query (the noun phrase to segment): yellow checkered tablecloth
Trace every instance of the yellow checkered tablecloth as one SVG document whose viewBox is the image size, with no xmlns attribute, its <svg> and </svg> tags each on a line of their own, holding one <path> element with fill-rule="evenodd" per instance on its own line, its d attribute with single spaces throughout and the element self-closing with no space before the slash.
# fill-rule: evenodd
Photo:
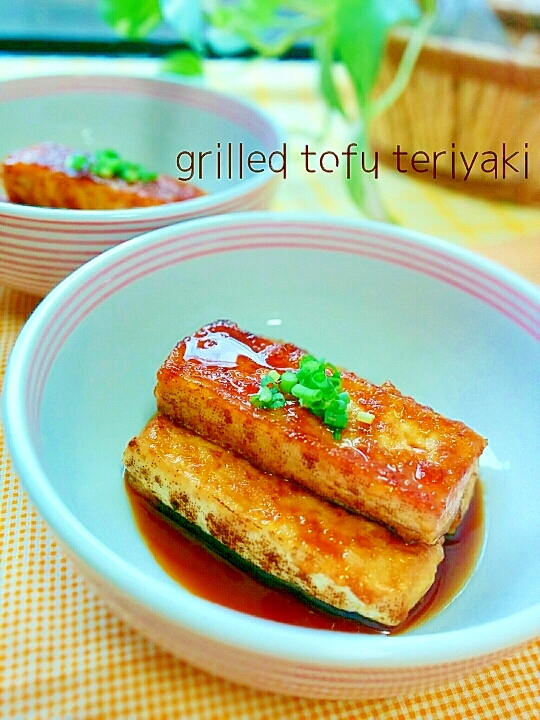
<svg viewBox="0 0 540 720">
<path fill-rule="evenodd" d="M 106 720 L 375 720 L 540 720 L 540 640 L 482 673 L 417 696 L 366 701 L 316 701 L 269 694 L 234 685 L 199 671 L 159 649 L 115 617 L 74 571 L 27 500 L 13 471 L 0 433 L 2 496 L 0 516 L 0 574 L 2 607 L 0 621 L 0 720 Z M 475 199 L 387 173 L 380 189 L 385 202 L 399 223 L 479 250 L 540 281 L 540 210 Z M 247 62 L 209 62 L 207 69 L 208 85 L 245 97 L 264 107 L 287 131 L 287 143 L 300 147 L 307 142 L 321 149 L 339 149 L 348 142 L 347 128 L 334 118 L 328 118 L 316 95 L 316 69 L 309 63 L 276 63 L 258 60 Z M 288 178 L 280 185 L 273 210 L 322 211 L 347 216 L 360 216 L 337 175 L 306 174 L 300 166 L 292 166 Z M 57 70 L 85 69 L 155 74 L 157 67 L 155 61 L 131 60 L 32 58 L 0 57 L 0 77 L 13 77 Z M 38 301 L 34 297 L 0 287 L 0 363 L 3 376 L 8 355 L 22 325 Z"/>
</svg>

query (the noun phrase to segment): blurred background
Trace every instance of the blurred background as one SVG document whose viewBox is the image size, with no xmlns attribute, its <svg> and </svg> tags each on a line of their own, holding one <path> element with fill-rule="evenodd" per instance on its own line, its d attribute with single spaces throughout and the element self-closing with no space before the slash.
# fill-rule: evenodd
<svg viewBox="0 0 540 720">
<path fill-rule="evenodd" d="M 355 193 L 355 183 L 348 183 L 347 191 L 338 173 L 312 175 L 297 167 L 278 193 L 272 209 L 319 211 L 387 220 L 470 247 L 503 263 L 535 280 L 540 276 L 539 228 L 540 222 L 540 32 L 540 3 L 536 0 L 420 0 L 418 8 L 436 7 L 435 21 L 400 95 L 370 123 L 371 148 L 378 151 L 386 167 L 375 187 L 375 204 L 366 202 L 366 187 Z M 320 47 L 313 48 L 305 32 L 286 45 L 278 60 L 259 57 L 242 37 L 233 39 L 201 23 L 201 8 L 242 6 L 260 13 L 281 3 L 166 0 L 129 3 L 110 0 L 17 0 L 0 4 L 0 47 L 2 74 L 5 78 L 66 69 L 91 70 L 112 69 L 150 76 L 168 69 L 163 60 L 175 52 L 197 46 L 206 59 L 199 82 L 257 103 L 284 128 L 291 148 L 297 151 L 308 143 L 338 152 L 357 136 L 358 86 L 351 88 L 352 72 L 334 63 L 331 89 L 312 58 L 321 61 Z M 398 141 L 410 150 L 447 150 L 452 142 L 468 156 L 488 148 L 500 152 L 502 143 L 523 153 L 524 143 L 529 143 L 529 177 L 524 181 L 523 172 L 504 181 L 486 182 L 487 174 L 474 171 L 467 182 L 448 182 L 441 173 L 436 181 L 426 182 L 427 175 L 398 173 L 392 166 L 392 150 Z M 122 23 L 104 22 L 104 7 L 126 7 L 133 17 L 156 5 L 164 18 L 147 32 L 118 32 Z M 410 36 L 408 27 L 390 33 L 375 89 L 377 94 L 392 82 Z M 416 3 L 403 0 L 399 3 L 382 3 L 391 16 L 394 7 L 409 8 Z M 309 12 L 324 3 L 296 4 Z M 185 72 L 186 65 L 174 67 L 175 72 Z"/>
</svg>

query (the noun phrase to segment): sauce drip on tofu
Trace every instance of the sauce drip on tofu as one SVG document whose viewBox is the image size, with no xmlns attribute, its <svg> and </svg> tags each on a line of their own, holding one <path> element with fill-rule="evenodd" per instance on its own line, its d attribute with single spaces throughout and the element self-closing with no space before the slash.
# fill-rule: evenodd
<svg viewBox="0 0 540 720">
<path fill-rule="evenodd" d="M 236 328 L 224 325 L 222 330 L 213 330 L 204 329 L 185 339 L 179 347 L 179 359 L 204 365 L 207 373 L 212 375 L 212 368 L 215 368 L 217 376 L 222 368 L 229 368 L 231 383 L 248 398 L 258 390 L 261 377 L 271 370 L 285 370 L 297 365 L 304 352 L 288 344 L 281 345 L 263 341 L 255 336 L 251 336 L 251 343 L 247 344 L 241 332 L 236 332 Z"/>
<path fill-rule="evenodd" d="M 264 348 L 258 351 L 251 348 L 245 343 L 235 337 L 229 332 L 207 332 L 204 337 L 192 336 L 184 341 L 183 360 L 194 360 L 210 365 L 216 365 L 222 367 L 235 367 L 241 362 L 240 358 L 245 358 L 256 365 L 269 368 L 273 366 L 268 363 L 267 358 L 269 348 Z"/>
<path fill-rule="evenodd" d="M 463 587 L 472 573 L 481 549 L 484 535 L 484 517 L 481 485 L 477 481 L 475 493 L 468 510 L 455 535 L 445 540 L 445 558 L 440 565 L 433 586 L 400 626 L 391 629 L 368 622 L 362 622 L 317 608 L 286 589 L 264 583 L 235 566 L 211 550 L 188 532 L 174 525 L 159 513 L 126 482 L 126 489 L 138 529 L 156 560 L 170 576 L 195 595 L 241 612 L 274 621 L 305 627 L 354 633 L 385 634 L 400 633 L 425 621 L 442 610 Z"/>
<path fill-rule="evenodd" d="M 181 344 L 182 349 L 181 356 L 184 360 L 196 360 L 203 363 L 223 367 L 234 366 L 242 362 L 243 357 L 256 365 L 268 368 L 286 368 L 290 366 L 290 350 L 294 349 L 298 358 L 304 353 L 290 344 L 275 344 L 271 341 L 251 334 L 247 334 L 231 323 L 225 321 L 220 324 L 216 322 L 214 329 L 205 327 L 184 340 Z"/>
</svg>

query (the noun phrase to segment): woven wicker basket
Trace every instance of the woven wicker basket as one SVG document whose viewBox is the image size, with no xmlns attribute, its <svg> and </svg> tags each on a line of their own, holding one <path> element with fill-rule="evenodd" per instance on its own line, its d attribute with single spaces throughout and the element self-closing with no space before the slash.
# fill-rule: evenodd
<svg viewBox="0 0 540 720">
<path fill-rule="evenodd" d="M 522 31 L 514 25 L 516 45 L 506 50 L 484 43 L 431 37 L 423 47 L 409 83 L 401 96 L 391 108 L 375 120 L 371 128 L 372 145 L 382 162 L 397 168 L 397 146 L 409 154 L 401 157 L 401 170 L 406 169 L 409 175 L 466 192 L 527 204 L 540 205 L 540 33 Z M 407 40 L 407 31 L 391 33 L 376 93 L 388 85 L 395 73 Z M 478 154 L 468 176 L 460 152 L 469 166 L 474 154 Z M 411 164 L 412 154 L 419 151 L 415 170 Z M 508 161 L 508 156 L 517 151 L 517 155 Z M 441 153 L 435 160 L 434 153 Z"/>
</svg>

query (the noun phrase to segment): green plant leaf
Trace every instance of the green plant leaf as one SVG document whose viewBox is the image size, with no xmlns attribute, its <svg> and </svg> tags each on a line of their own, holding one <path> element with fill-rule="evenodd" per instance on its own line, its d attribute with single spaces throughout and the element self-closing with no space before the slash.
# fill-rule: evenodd
<svg viewBox="0 0 540 720">
<path fill-rule="evenodd" d="M 369 125 L 377 115 L 384 113 L 397 99 L 404 90 L 409 81 L 418 57 L 433 24 L 434 14 L 424 14 L 419 22 L 413 30 L 400 61 L 396 74 L 390 83 L 377 98 L 372 98 L 369 103 L 364 121 Z"/>
<path fill-rule="evenodd" d="M 179 38 L 200 53 L 202 53 L 204 48 L 204 38 L 205 26 L 203 13 L 200 2 L 192 0 L 160 0 L 160 6 L 162 15 L 167 24 L 175 30 Z"/>
<path fill-rule="evenodd" d="M 388 32 L 393 26 L 403 23 L 416 23 L 420 17 L 419 7 L 414 0 L 337 0 L 335 17 L 336 29 L 336 53 L 346 67 L 352 80 L 361 110 L 365 111 L 379 71 L 385 47 Z"/>
<path fill-rule="evenodd" d="M 335 53 L 345 66 L 353 84 L 360 113 L 360 127 L 357 138 L 358 154 L 364 153 L 365 165 L 368 169 L 374 167 L 375 159 L 371 152 L 369 138 L 369 122 L 373 115 L 372 94 L 384 53 L 389 30 L 396 25 L 406 23 L 417 23 L 422 17 L 418 6 L 414 0 L 336 0 L 335 21 Z M 350 195 L 359 208 L 371 218 L 383 221 L 392 221 L 385 208 L 378 187 L 378 182 L 374 172 L 368 172 L 361 168 L 360 163 L 353 163 L 347 184 Z"/>
<path fill-rule="evenodd" d="M 334 61 L 333 48 L 334 50 L 334 39 L 332 35 L 327 32 L 318 34 L 313 43 L 315 57 L 319 65 L 320 77 L 319 83 L 322 96 L 329 108 L 337 110 L 342 114 L 344 113 L 340 97 L 334 81 L 333 71 Z"/>
<path fill-rule="evenodd" d="M 367 167 L 371 167 L 369 126 L 374 116 L 384 111 L 401 93 L 407 82 L 430 24 L 438 0 L 214 0 L 203 9 L 198 3 L 189 17 L 182 15 L 184 4 L 191 0 L 162 0 L 166 15 L 180 33 L 188 27 L 188 39 L 196 51 L 203 52 L 202 35 L 194 20 L 205 20 L 212 29 L 235 41 L 237 47 L 242 41 L 262 56 L 280 56 L 299 41 L 312 42 L 320 72 L 320 91 L 328 107 L 344 113 L 339 92 L 334 81 L 333 67 L 336 59 L 342 61 L 353 84 L 361 123 L 357 145 L 359 153 L 364 149 Z M 159 0 L 99 0 L 101 16 L 118 35 L 131 39 L 142 39 L 165 19 Z M 372 95 L 384 53 L 388 34 L 393 26 L 404 24 L 419 24 L 395 78 L 378 98 L 373 99 Z M 348 181 L 349 190 L 356 204 L 370 216 L 386 220 L 374 174 L 361 170 L 353 163 L 353 171 Z M 165 61 L 165 70 L 185 75 L 199 75 L 202 69 L 201 60 L 196 52 L 182 51 L 171 54 Z"/>
<path fill-rule="evenodd" d="M 132 40 L 139 40 L 145 37 L 162 23 L 163 19 L 160 8 L 159 0 L 99 0 L 99 11 L 102 18 L 119 36 Z"/>
<path fill-rule="evenodd" d="M 198 76 L 203 74 L 203 70 L 202 57 L 197 53 L 188 49 L 184 50 L 173 51 L 167 54 L 163 62 L 163 67 L 164 71 L 187 76 Z"/>
<path fill-rule="evenodd" d="M 436 13 L 435 12 L 437 8 L 437 0 L 420 0 L 420 2 L 421 6 L 425 13 L 430 14 Z"/>
<path fill-rule="evenodd" d="M 271 57 L 280 56 L 301 40 L 311 40 L 317 31 L 320 20 L 320 13 L 316 4 L 303 6 L 300 11 L 295 8 L 296 2 L 292 0 L 240 0 L 234 4 L 219 5 L 209 14 L 208 19 L 213 26 L 244 40 L 248 46 L 262 56 Z"/>
</svg>

